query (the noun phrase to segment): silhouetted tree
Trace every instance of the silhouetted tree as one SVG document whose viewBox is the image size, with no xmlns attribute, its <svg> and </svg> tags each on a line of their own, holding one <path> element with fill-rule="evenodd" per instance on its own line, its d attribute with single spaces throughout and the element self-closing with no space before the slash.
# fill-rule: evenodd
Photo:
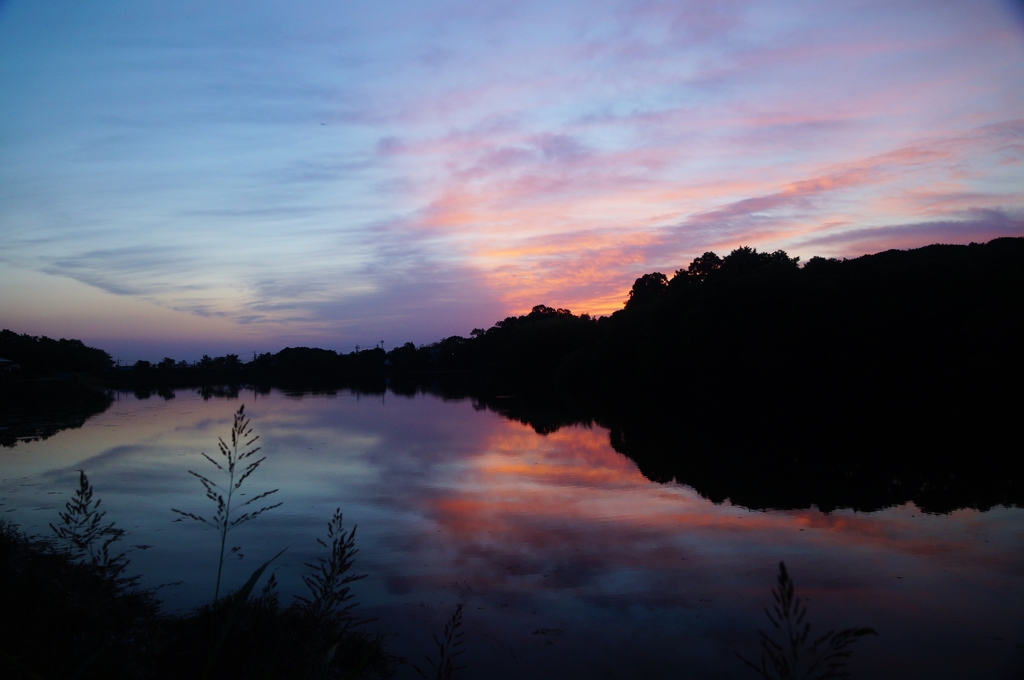
<svg viewBox="0 0 1024 680">
<path fill-rule="evenodd" d="M 629 297 L 625 303 L 626 309 L 636 305 L 645 304 L 659 298 L 667 291 L 668 285 L 668 280 L 666 276 L 659 272 L 654 272 L 642 276 L 636 279 L 629 293 Z"/>
<path fill-rule="evenodd" d="M 681 282 L 690 281 L 702 282 L 715 272 L 721 268 L 722 260 L 718 255 L 710 251 L 705 253 L 701 256 L 693 259 L 688 268 L 677 270 L 673 278 L 673 282 L 677 281 Z"/>
<path fill-rule="evenodd" d="M 819 256 L 815 256 L 806 262 L 803 268 L 807 270 L 817 271 L 834 270 L 840 265 L 842 264 L 842 261 L 835 258 L 824 258 Z"/>
<path fill-rule="evenodd" d="M 530 314 L 528 316 L 529 318 L 552 317 L 560 316 L 565 317 L 572 316 L 571 310 L 560 308 L 554 308 L 541 304 L 533 307 Z"/>
<path fill-rule="evenodd" d="M 794 270 L 798 268 L 799 258 L 790 258 L 784 250 L 778 250 L 771 253 L 759 252 L 754 248 L 744 246 L 734 250 L 722 260 L 720 271 L 721 276 L 748 274 L 763 267 L 772 266 L 778 269 Z"/>
</svg>

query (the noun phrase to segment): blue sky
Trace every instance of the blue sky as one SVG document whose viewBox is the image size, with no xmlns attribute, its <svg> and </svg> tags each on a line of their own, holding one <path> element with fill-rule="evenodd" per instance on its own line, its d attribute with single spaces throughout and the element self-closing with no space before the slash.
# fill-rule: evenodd
<svg viewBox="0 0 1024 680">
<path fill-rule="evenodd" d="M 85 3 L 9 0 L 0 7 L 0 325 L 19 332 L 81 338 L 127 359 L 275 350 L 299 343 L 348 350 L 357 344 L 425 342 L 469 330 L 542 303 L 600 314 L 619 308 L 634 278 L 652 270 L 671 272 L 709 248 L 722 253 L 743 244 L 801 255 L 853 256 L 884 249 L 1024 235 L 1024 12 L 1013 2 L 707 2 L 409 3 L 271 2 Z"/>
</svg>

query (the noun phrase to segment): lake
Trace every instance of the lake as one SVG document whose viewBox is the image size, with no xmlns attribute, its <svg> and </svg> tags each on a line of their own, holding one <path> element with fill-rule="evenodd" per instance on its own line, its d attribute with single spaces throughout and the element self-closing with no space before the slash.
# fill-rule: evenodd
<svg viewBox="0 0 1024 680">
<path fill-rule="evenodd" d="M 353 586 L 362 615 L 377 618 L 368 627 L 385 631 L 389 649 L 419 665 L 457 603 L 465 604 L 465 678 L 754 678 L 735 654 L 758 660 L 758 629 L 770 629 L 766 614 L 780 561 L 784 561 L 808 607 L 813 637 L 835 627 L 872 626 L 879 634 L 857 643 L 850 668 L 854 678 L 1012 678 L 1024 671 L 1024 510 L 1011 506 L 928 515 L 911 503 L 878 511 L 758 510 L 708 500 L 685 484 L 652 482 L 610 444 L 609 431 L 598 426 L 572 425 L 544 435 L 469 400 L 445 400 L 432 395 L 259 393 L 243 390 L 236 397 L 204 399 L 196 390 L 176 390 L 172 399 L 119 394 L 116 403 L 78 428 L 0 450 L 0 516 L 42 535 L 77 486 L 77 469 L 85 469 L 111 520 L 127 530 L 132 572 L 158 591 L 167 611 L 184 611 L 212 597 L 218 546 L 213 531 L 171 513 L 171 507 L 206 515 L 212 509 L 191 471 L 216 473 L 199 453 L 216 454 L 218 436 L 228 437 L 232 415 L 243 402 L 267 459 L 241 490 L 253 494 L 276 487 L 282 506 L 231 532 L 228 544 L 241 548 L 224 567 L 227 588 L 237 588 L 260 563 L 287 547 L 273 566 L 284 601 L 302 590 L 303 564 L 320 554 L 316 543 L 336 507 L 357 530 L 357 570 L 369 576 Z M 397 677 L 417 677 L 407 664 Z"/>
</svg>

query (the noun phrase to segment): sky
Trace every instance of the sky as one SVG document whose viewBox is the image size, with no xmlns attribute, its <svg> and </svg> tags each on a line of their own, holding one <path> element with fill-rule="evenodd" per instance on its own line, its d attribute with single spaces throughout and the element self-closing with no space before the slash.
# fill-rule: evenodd
<svg viewBox="0 0 1024 680">
<path fill-rule="evenodd" d="M 651 271 L 671 273 L 708 249 L 721 255 L 742 244 L 802 256 L 852 257 L 881 250 L 1024 235 L 1024 3 L 1017 1 L 784 1 L 392 2 L 180 0 L 172 4 L 124 1 L 0 0 L 0 327 L 34 335 L 79 338 L 127 360 L 273 351 L 299 344 L 333 349 L 432 342 L 544 304 L 599 315 L 620 309 L 634 279 Z"/>
</svg>

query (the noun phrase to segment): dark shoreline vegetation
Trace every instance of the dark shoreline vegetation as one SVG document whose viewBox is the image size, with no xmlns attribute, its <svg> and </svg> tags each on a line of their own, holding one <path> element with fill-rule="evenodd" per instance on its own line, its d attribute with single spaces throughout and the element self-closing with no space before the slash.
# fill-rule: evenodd
<svg viewBox="0 0 1024 680">
<path fill-rule="evenodd" d="M 24 535 L 16 526 L 0 520 L 0 606 L 11 615 L 0 618 L 0 661 L 7 677 L 20 679 L 61 678 L 263 678 L 272 679 L 385 678 L 393 676 L 399 659 L 385 650 L 382 635 L 365 630 L 353 616 L 347 584 L 362 576 L 345 576 L 357 551 L 350 541 L 323 543 L 329 556 L 307 565 L 312 571 L 304 580 L 311 590 L 309 598 L 297 597 L 292 605 L 281 605 L 274 575 L 263 581 L 262 590 L 253 590 L 269 563 L 260 567 L 243 587 L 181 616 L 161 612 L 156 589 L 139 588 L 139 576 L 125 576 L 129 563 L 124 553 L 111 557 L 108 548 L 126 534 L 112 523 L 103 525 L 98 501 L 91 501 L 92 490 L 83 472 L 81 486 L 51 538 Z M 329 524 L 328 542 L 341 528 L 340 512 Z"/>
<path fill-rule="evenodd" d="M 228 441 L 219 438 L 216 455 L 200 454 L 217 469 L 210 477 L 189 471 L 202 485 L 206 499 L 213 502 L 214 514 L 168 510 L 212 526 L 220 543 L 220 556 L 212 602 L 181 616 L 161 612 L 156 588 L 141 589 L 138 575 L 128 576 L 128 553 L 118 551 L 127 532 L 109 521 L 84 470 L 79 470 L 79 486 L 47 537 L 27 536 L 11 523 L 0 521 L 0 609 L 9 615 L 0 618 L 0 660 L 9 678 L 263 678 L 272 679 L 385 678 L 393 676 L 399 659 L 385 650 L 382 635 L 365 630 L 369 620 L 358 619 L 351 585 L 366 576 L 352 572 L 358 550 L 355 546 L 356 527 L 346 530 L 340 508 L 327 523 L 326 538 L 316 540 L 326 554 L 304 564 L 308 571 L 302 579 L 309 596 L 295 596 L 292 605 L 282 606 L 273 573 L 264 580 L 261 592 L 255 590 L 266 570 L 285 550 L 255 570 L 242 588 L 220 597 L 227 533 L 282 504 L 262 504 L 276 490 L 259 493 L 246 502 L 235 496 L 264 461 L 243 406 L 236 412 Z"/>
<path fill-rule="evenodd" d="M 75 427 L 110 406 L 111 390 L 173 398 L 175 389 L 194 388 L 206 397 L 234 397 L 243 386 L 266 394 L 273 386 L 294 394 L 353 390 L 358 393 L 411 395 L 428 392 L 449 399 L 465 399 L 546 433 L 574 424 L 596 424 L 609 428 L 612 447 L 633 459 L 651 481 L 687 483 L 707 498 L 755 508 L 879 509 L 913 501 L 925 512 L 1024 504 L 1024 460 L 1006 446 L 1017 439 L 1024 366 L 1024 238 L 1000 238 L 985 244 L 931 246 L 840 261 L 814 258 L 803 266 L 785 254 L 739 248 L 723 258 L 708 252 L 670 277 L 655 272 L 638 278 L 623 309 L 600 319 L 539 305 L 530 313 L 427 345 L 340 353 L 316 348 L 288 348 L 244 363 L 234 354 L 189 364 L 169 359 L 118 370 L 107 353 L 74 340 L 53 340 L 0 331 L 0 356 L 22 363 L 21 371 L 2 375 L 0 445 L 51 435 L 62 426 Z"/>
</svg>

